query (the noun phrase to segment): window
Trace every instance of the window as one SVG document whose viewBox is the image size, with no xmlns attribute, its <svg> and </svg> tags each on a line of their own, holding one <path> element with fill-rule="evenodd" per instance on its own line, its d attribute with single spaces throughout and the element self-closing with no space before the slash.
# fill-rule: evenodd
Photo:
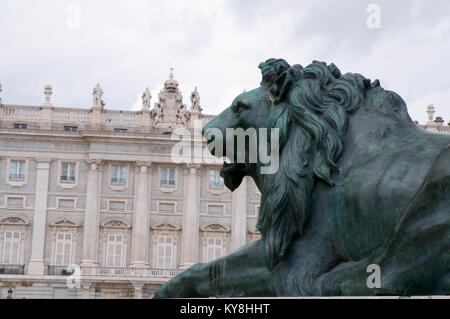
<svg viewBox="0 0 450 319">
<path fill-rule="evenodd" d="M 111 168 L 111 184 L 114 185 L 125 185 L 126 183 L 126 166 L 122 165 L 112 165 Z"/>
<path fill-rule="evenodd" d="M 175 167 L 164 167 L 166 168 L 161 168 L 161 177 L 160 184 L 161 186 L 170 187 L 174 187 L 175 185 Z"/>
<path fill-rule="evenodd" d="M 9 181 L 24 181 L 25 179 L 25 161 L 21 161 L 13 160 L 10 163 Z"/>
<path fill-rule="evenodd" d="M 4 235 L 3 252 L 2 260 L 2 264 L 10 264 L 19 265 L 20 251 L 21 232 L 17 231 L 5 231 Z"/>
<path fill-rule="evenodd" d="M 14 128 L 17 129 L 27 129 L 27 124 L 19 123 L 14 123 Z"/>
<path fill-rule="evenodd" d="M 173 236 L 162 235 L 157 237 L 157 268 L 172 268 L 173 243 Z"/>
<path fill-rule="evenodd" d="M 208 262 L 218 258 L 222 256 L 222 251 L 223 239 L 221 238 L 208 238 L 207 241 L 206 254 L 207 252 L 206 261 Z"/>
<path fill-rule="evenodd" d="M 126 133 L 128 130 L 129 129 L 123 128 L 114 128 L 114 132 L 117 133 Z"/>
<path fill-rule="evenodd" d="M 119 234 L 108 234 L 107 236 L 106 261 L 106 267 L 122 267 L 122 263 L 123 241 L 123 235 Z"/>
<path fill-rule="evenodd" d="M 56 236 L 55 255 L 55 265 L 61 266 L 65 266 L 71 264 L 72 250 L 72 241 L 73 237 L 72 233 L 62 232 L 57 232 Z"/>
<path fill-rule="evenodd" d="M 61 171 L 60 182 L 63 183 L 67 183 L 71 184 L 75 183 L 76 175 L 76 163 L 63 163 L 65 162 L 61 163 Z"/>
<path fill-rule="evenodd" d="M 79 131 L 78 130 L 78 127 L 76 126 L 64 126 L 64 131 L 75 132 Z"/>
<path fill-rule="evenodd" d="M 209 172 L 209 186 L 210 188 L 221 189 L 223 188 L 224 184 L 223 178 L 220 175 L 220 170 L 216 169 L 210 169 Z"/>
</svg>

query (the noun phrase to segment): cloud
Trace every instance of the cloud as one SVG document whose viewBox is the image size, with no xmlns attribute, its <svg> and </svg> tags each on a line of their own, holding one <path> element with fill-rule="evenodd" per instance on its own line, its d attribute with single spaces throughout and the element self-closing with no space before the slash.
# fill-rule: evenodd
<svg viewBox="0 0 450 319">
<path fill-rule="evenodd" d="M 270 57 L 283 57 L 291 63 L 307 64 L 316 59 L 334 63 L 344 72 L 358 72 L 372 79 L 379 78 L 385 88 L 398 92 L 407 102 L 412 118 L 426 122 L 425 106 L 434 103 L 438 114 L 450 120 L 450 109 L 447 105 L 450 82 L 449 72 L 450 60 L 450 21 L 446 14 L 450 8 L 449 1 L 437 0 L 426 4 L 422 1 L 355 0 L 327 1 L 210 1 L 152 1 L 132 0 L 126 2 L 101 0 L 21 1 L 5 0 L 0 3 L 0 81 L 3 85 L 2 99 L 5 103 L 38 105 L 43 103 L 43 86 L 48 83 L 54 87 L 53 104 L 80 107 L 91 107 L 92 89 L 98 82 L 102 86 L 107 109 L 137 109 L 140 105 L 140 96 L 146 87 L 150 88 L 154 104 L 172 66 L 187 105 L 190 93 L 197 85 L 201 98 L 201 103 L 205 113 L 216 114 L 229 105 L 235 96 L 245 89 L 249 90 L 259 85 L 260 75 L 256 64 Z M 367 7 L 371 3 L 377 3 L 381 9 L 381 29 L 370 29 L 366 27 Z M 75 8 L 79 8 L 79 28 L 70 27 Z"/>
</svg>

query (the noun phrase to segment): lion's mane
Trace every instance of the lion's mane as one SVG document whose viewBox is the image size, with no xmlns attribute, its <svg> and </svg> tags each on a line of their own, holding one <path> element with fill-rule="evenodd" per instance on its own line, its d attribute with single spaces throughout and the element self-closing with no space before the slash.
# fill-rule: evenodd
<svg viewBox="0 0 450 319">
<path fill-rule="evenodd" d="M 363 105 L 366 91 L 372 87 L 378 85 L 378 80 L 373 83 L 359 74 L 342 74 L 334 64 L 329 65 L 316 61 L 304 68 L 299 65 L 290 66 L 282 59 L 270 59 L 258 66 L 264 71 L 262 86 L 267 85 L 272 95 L 273 105 L 268 127 L 280 129 L 280 163 L 278 171 L 273 175 L 260 175 L 262 198 L 257 228 L 261 231 L 266 253 L 266 262 L 269 269 L 273 268 L 285 254 L 292 240 L 303 233 L 310 211 L 310 199 L 315 183 L 320 180 L 333 187 L 332 175 L 338 171 L 337 162 L 343 151 L 343 141 L 349 122 L 349 114 L 355 111 Z"/>
</svg>

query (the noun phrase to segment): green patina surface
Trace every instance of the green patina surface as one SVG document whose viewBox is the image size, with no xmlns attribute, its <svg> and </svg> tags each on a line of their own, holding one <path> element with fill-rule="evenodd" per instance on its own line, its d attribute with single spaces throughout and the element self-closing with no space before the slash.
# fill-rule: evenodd
<svg viewBox="0 0 450 319">
<path fill-rule="evenodd" d="M 282 59 L 269 59 L 259 65 L 263 77 L 260 87 L 237 96 L 231 106 L 204 127 L 204 134 L 210 128 L 221 129 L 224 137 L 226 128 L 279 128 L 280 168 L 273 174 L 260 174 L 261 163 L 224 164 L 222 172 L 226 184 L 232 191 L 238 187 L 244 176 L 252 176 L 262 193 L 260 213 L 257 226 L 262 234 L 262 239 L 249 244 L 229 255 L 208 263 L 197 264 L 171 280 L 157 291 L 156 297 L 258 296 L 397 295 L 419 295 L 450 294 L 450 136 L 431 134 L 420 129 L 411 121 L 404 101 L 396 93 L 382 89 L 378 80 L 372 82 L 359 74 L 342 74 L 335 65 L 316 61 L 305 67 L 297 64 L 292 66 Z M 368 265 L 379 265 L 381 278 L 380 287 L 367 287 Z"/>
</svg>

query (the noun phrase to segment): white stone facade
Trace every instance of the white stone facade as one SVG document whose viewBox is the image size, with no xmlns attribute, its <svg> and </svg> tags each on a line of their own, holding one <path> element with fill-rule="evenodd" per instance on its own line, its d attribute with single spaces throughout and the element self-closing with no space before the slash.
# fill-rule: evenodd
<svg viewBox="0 0 450 319">
<path fill-rule="evenodd" d="M 251 179 L 247 178 L 233 194 L 225 187 L 219 175 L 220 165 L 190 164 L 175 164 L 170 153 L 176 141 L 168 133 L 179 127 L 192 128 L 194 121 L 199 120 L 204 124 L 214 117 L 202 114 L 197 87 L 191 95 L 191 107 L 188 111 L 172 72 L 158 96 L 158 100 L 151 109 L 151 94 L 147 88 L 142 95 L 143 109 L 136 112 L 105 109 L 100 84 L 93 89 L 93 106 L 85 109 L 54 107 L 51 102 L 52 86 L 46 85 L 44 92 L 45 98 L 42 106 L 23 106 L 6 104 L 0 100 L 0 298 L 5 298 L 12 289 L 13 298 L 150 298 L 160 285 L 189 266 L 223 256 L 260 237 L 255 227 L 260 203 L 260 193 Z M 419 127 L 430 131 L 450 134 L 450 127 L 440 117 L 434 118 L 434 107 L 428 106 L 429 122 Z M 70 264 L 80 268 L 72 270 Z"/>
<path fill-rule="evenodd" d="M 11 288 L 14 298 L 149 298 L 161 284 L 191 265 L 220 257 L 259 237 L 255 227 L 260 199 L 260 194 L 252 180 L 246 180 L 234 194 L 227 190 L 218 174 L 221 165 L 191 164 L 175 164 L 171 157 L 171 150 L 176 141 L 168 134 L 176 127 L 192 128 L 194 120 L 208 121 L 214 117 L 202 114 L 197 89 L 191 94 L 191 110 L 185 106 L 172 72 L 152 109 L 150 105 L 151 93 L 145 89 L 142 110 L 135 112 L 106 109 L 102 99 L 103 91 L 99 84 L 93 89 L 93 107 L 84 109 L 54 107 L 51 102 L 52 87 L 45 86 L 43 106 L 0 105 L 0 298 L 5 298 Z M 79 266 L 79 272 L 70 268 L 72 264 Z"/>
<path fill-rule="evenodd" d="M 415 121 L 416 124 L 423 129 L 431 132 L 438 133 L 446 134 L 450 134 L 450 120 L 447 125 L 444 125 L 444 119 L 440 116 L 434 117 L 435 112 L 435 108 L 434 105 L 428 105 L 426 109 L 427 114 L 428 116 L 428 120 L 426 124 L 422 125 Z"/>
</svg>

